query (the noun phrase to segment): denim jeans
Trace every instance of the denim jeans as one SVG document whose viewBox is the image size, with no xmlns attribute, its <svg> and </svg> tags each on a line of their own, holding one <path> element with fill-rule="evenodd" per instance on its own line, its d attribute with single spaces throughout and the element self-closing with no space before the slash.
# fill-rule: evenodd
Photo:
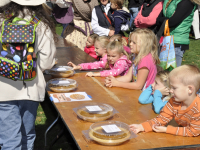
<svg viewBox="0 0 200 150">
<path fill-rule="evenodd" d="M 132 23 L 136 17 L 139 11 L 139 8 L 137 7 L 133 7 L 129 9 L 131 15 L 130 20 L 130 28 L 132 24 Z"/>
<path fill-rule="evenodd" d="M 34 148 L 34 142 L 36 137 L 35 130 L 35 122 L 37 111 L 37 107 L 38 109 L 39 102 L 32 101 L 28 100 L 16 100 L 14 101 L 10 101 L 0 102 L 0 140 L 1 150 L 33 150 Z"/>
<path fill-rule="evenodd" d="M 181 47 L 182 46 L 178 47 L 175 47 L 176 61 L 177 65 L 178 66 L 176 67 L 181 66 L 183 55 L 185 51 L 186 50 L 182 50 Z"/>
</svg>

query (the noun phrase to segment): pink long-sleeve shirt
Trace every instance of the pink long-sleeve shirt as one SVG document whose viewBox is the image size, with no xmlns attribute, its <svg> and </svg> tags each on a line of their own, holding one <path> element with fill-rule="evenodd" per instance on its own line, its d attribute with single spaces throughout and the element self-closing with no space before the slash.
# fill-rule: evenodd
<svg viewBox="0 0 200 150">
<path fill-rule="evenodd" d="M 156 20 L 158 16 L 162 10 L 163 6 L 163 2 L 159 2 L 153 9 L 151 13 L 150 13 L 148 17 L 146 17 L 142 16 L 142 13 L 143 5 L 142 5 L 140 10 L 137 16 L 134 21 L 135 26 L 138 28 L 145 28 L 150 27 L 156 24 Z"/>
<path fill-rule="evenodd" d="M 129 69 L 130 66 L 131 68 L 132 62 L 126 58 L 128 57 L 124 55 L 118 59 L 113 66 L 112 64 L 109 65 L 110 69 L 111 70 L 105 70 L 100 72 L 100 74 L 103 78 L 104 77 L 111 75 L 114 76 L 123 75 L 127 74 L 127 73 Z M 81 70 L 99 69 L 104 68 L 105 68 L 105 67 L 107 63 L 107 55 L 105 55 L 101 60 L 96 62 L 90 63 L 84 63 L 80 64 L 81 68 Z"/>
</svg>

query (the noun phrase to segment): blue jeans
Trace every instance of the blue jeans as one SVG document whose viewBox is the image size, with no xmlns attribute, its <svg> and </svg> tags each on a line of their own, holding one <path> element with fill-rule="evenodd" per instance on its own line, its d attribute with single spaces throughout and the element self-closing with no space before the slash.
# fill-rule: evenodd
<svg viewBox="0 0 200 150">
<path fill-rule="evenodd" d="M 37 107 L 38 109 L 39 102 L 36 102 L 28 100 L 17 100 L 15 101 L 10 101 L 0 102 L 0 140 L 1 150 L 33 150 L 34 148 L 34 142 L 36 137 L 35 130 L 35 122 L 37 111 Z"/>
<path fill-rule="evenodd" d="M 139 11 L 139 8 L 137 7 L 133 7 L 129 9 L 131 15 L 130 20 L 130 28 L 132 24 L 132 23 L 136 17 Z"/>
<path fill-rule="evenodd" d="M 181 47 L 182 46 L 178 47 L 175 47 L 176 61 L 177 65 L 178 66 L 176 67 L 181 66 L 183 55 L 185 51 L 186 50 L 182 50 Z"/>
</svg>

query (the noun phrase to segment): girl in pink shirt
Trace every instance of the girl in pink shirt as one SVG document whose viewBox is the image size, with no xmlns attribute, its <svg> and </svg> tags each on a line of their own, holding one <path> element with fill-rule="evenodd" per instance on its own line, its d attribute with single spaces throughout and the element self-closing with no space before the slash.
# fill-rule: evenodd
<svg viewBox="0 0 200 150">
<path fill-rule="evenodd" d="M 131 89 L 145 89 L 151 84 L 154 82 L 157 72 L 156 63 L 160 63 L 159 58 L 157 54 L 157 39 L 154 33 L 149 29 L 143 28 L 145 29 L 139 29 L 139 28 L 133 31 L 130 35 L 130 44 L 131 52 L 135 55 L 134 62 L 132 66 L 126 75 L 121 77 L 115 78 L 112 76 L 107 77 L 105 81 L 105 85 L 108 87 L 112 87 L 113 86 L 126 88 Z M 130 82 L 133 81 L 135 82 Z"/>
<path fill-rule="evenodd" d="M 100 67 L 102 68 L 103 66 L 104 68 L 107 62 L 107 46 L 109 43 L 109 38 L 106 36 L 100 36 L 98 37 L 97 37 L 94 44 L 95 48 L 95 52 L 98 58 L 99 57 L 100 57 L 100 61 L 98 61 L 91 63 L 84 63 L 86 67 L 87 64 L 87 68 L 84 68 L 86 69 L 98 69 Z M 73 64 L 75 63 L 69 62 L 68 61 L 68 65 L 72 66 L 74 70 L 81 69 L 79 70 L 83 69 L 82 70 L 85 69 L 81 67 L 82 64 L 78 65 Z"/>
<path fill-rule="evenodd" d="M 103 76 L 103 77 L 111 75 L 114 76 L 123 75 L 127 73 L 132 64 L 133 63 L 129 60 L 129 56 L 127 53 L 124 49 L 122 44 L 121 43 L 117 41 L 112 41 L 114 42 L 110 42 L 107 46 L 107 53 L 108 54 L 104 53 L 104 58 L 103 56 L 102 61 L 91 63 L 84 63 L 77 66 L 71 63 L 67 63 L 72 66 L 73 66 L 74 69 L 86 70 L 95 69 L 104 69 L 108 68 L 111 70 L 104 70 L 96 73 L 90 72 L 87 73 L 86 76 L 91 76 L 89 77 L 96 76 Z M 104 51 L 98 50 L 100 49 L 95 49 L 95 51 L 99 54 L 100 54 Z M 95 41 L 95 48 L 97 44 Z"/>
</svg>

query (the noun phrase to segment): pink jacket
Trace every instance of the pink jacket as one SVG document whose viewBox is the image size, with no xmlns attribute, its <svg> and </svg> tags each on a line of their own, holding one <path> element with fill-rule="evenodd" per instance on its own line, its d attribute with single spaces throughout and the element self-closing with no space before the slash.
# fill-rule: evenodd
<svg viewBox="0 0 200 150">
<path fill-rule="evenodd" d="M 98 59 L 98 56 L 96 55 L 95 48 L 94 46 L 88 47 L 86 46 L 84 49 L 85 52 L 91 56 L 96 59 Z"/>
<path fill-rule="evenodd" d="M 159 2 L 153 9 L 151 13 L 150 13 L 148 17 L 147 17 L 142 16 L 141 12 L 142 14 L 143 5 L 142 5 L 140 10 L 137 16 L 134 21 L 135 26 L 138 28 L 145 28 L 150 27 L 156 24 L 156 20 L 158 16 L 162 10 L 163 6 L 163 2 Z"/>
<path fill-rule="evenodd" d="M 124 55 L 118 59 L 115 63 L 114 65 L 109 64 L 110 70 L 105 70 L 100 72 L 101 76 L 105 76 L 104 77 L 112 75 L 113 76 L 123 75 L 127 74 L 127 73 L 129 69 L 130 66 L 131 68 L 132 62 L 126 58 L 128 57 Z M 80 64 L 81 68 L 81 70 L 85 70 L 96 69 L 105 68 L 105 67 L 107 63 L 107 55 L 106 55 L 100 60 L 102 61 L 99 61 L 91 63 L 84 63 Z"/>
</svg>

